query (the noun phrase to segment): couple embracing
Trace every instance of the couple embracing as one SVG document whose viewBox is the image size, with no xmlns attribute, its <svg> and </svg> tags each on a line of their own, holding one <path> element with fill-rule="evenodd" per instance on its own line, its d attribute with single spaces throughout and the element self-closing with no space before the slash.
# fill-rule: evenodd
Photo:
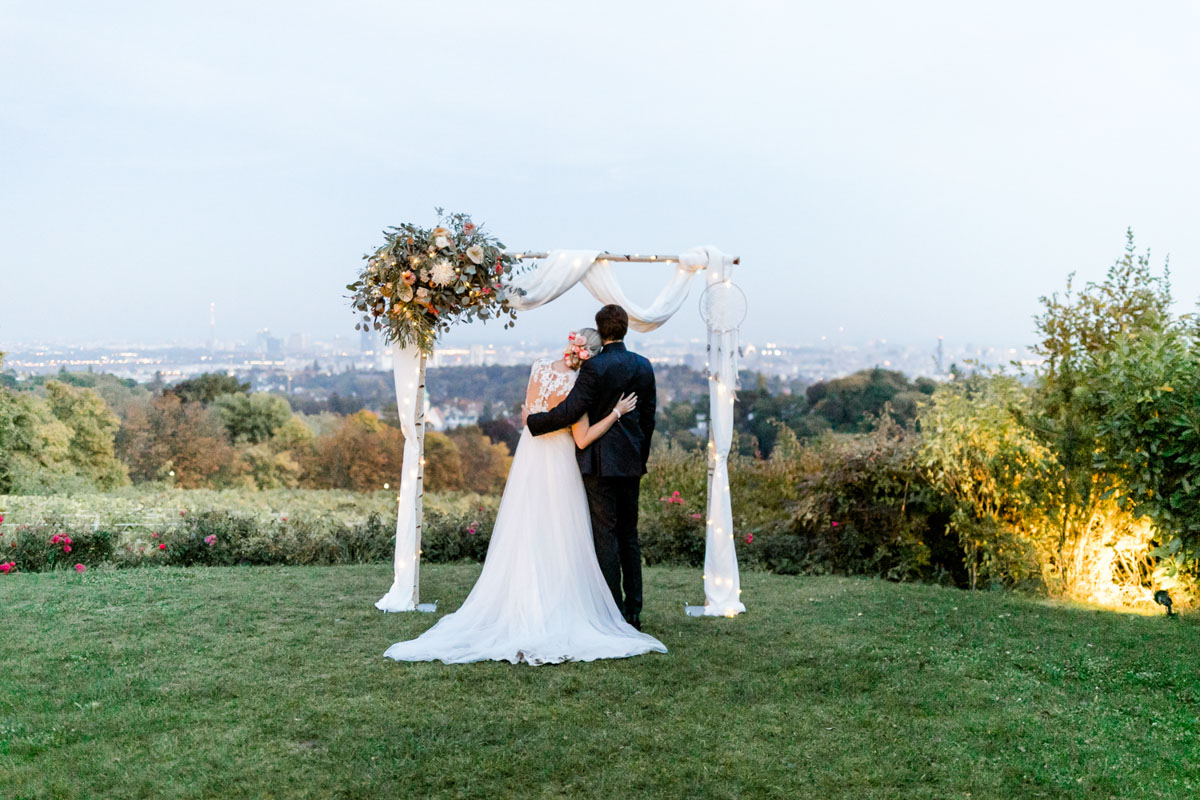
<svg viewBox="0 0 1200 800">
<path fill-rule="evenodd" d="M 641 559 L 637 533 L 639 487 L 649 453 L 656 403 L 654 377 L 650 362 L 623 346 L 629 318 L 619 305 L 606 305 L 596 315 L 596 327 L 572 333 L 562 359 L 542 359 L 533 364 L 526 397 L 527 416 L 500 505 L 482 574 L 459 610 L 442 618 L 419 638 L 394 644 L 384 655 L 400 661 L 440 660 L 449 663 L 498 660 L 535 665 L 631 656 L 667 650 L 656 638 L 640 632 L 642 603 Z"/>
</svg>

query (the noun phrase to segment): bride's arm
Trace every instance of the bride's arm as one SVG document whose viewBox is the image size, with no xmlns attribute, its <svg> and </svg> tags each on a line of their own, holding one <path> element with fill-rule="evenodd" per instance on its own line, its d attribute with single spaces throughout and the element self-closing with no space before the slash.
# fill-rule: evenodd
<svg viewBox="0 0 1200 800">
<path fill-rule="evenodd" d="M 637 395 L 632 393 L 627 396 L 622 396 L 612 411 L 602 419 L 593 425 L 590 424 L 586 413 L 571 426 L 572 435 L 578 448 L 583 449 L 606 433 L 624 413 L 628 413 L 636 407 Z"/>
</svg>

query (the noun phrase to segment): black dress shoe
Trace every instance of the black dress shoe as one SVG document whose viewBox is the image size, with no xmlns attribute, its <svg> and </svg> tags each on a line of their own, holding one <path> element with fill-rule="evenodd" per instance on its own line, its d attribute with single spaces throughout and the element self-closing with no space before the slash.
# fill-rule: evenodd
<svg viewBox="0 0 1200 800">
<path fill-rule="evenodd" d="M 640 621 L 640 617 L 635 616 L 627 619 L 628 624 L 629 624 L 636 630 L 640 632 L 642 630 L 642 626 Z"/>
</svg>

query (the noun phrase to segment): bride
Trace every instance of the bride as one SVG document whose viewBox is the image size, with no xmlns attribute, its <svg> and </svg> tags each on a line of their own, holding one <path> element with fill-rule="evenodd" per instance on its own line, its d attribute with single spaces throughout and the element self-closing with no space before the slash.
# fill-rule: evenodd
<svg viewBox="0 0 1200 800">
<path fill-rule="evenodd" d="M 590 426 L 586 414 L 568 430 L 536 437 L 523 429 L 498 512 L 482 574 L 459 610 L 444 617 L 417 639 L 399 642 L 387 650 L 384 656 L 400 661 L 442 661 L 447 664 L 494 660 L 536 665 L 634 656 L 652 651 L 666 653 L 666 647 L 653 637 L 637 631 L 623 619 L 599 567 L 594 550 L 587 499 L 574 452 L 602 436 L 621 415 L 636 408 L 636 396 L 623 397 L 611 413 Z M 595 329 L 585 328 L 573 334 L 562 359 L 540 359 L 533 364 L 525 404 L 530 413 L 549 410 L 562 401 L 573 387 L 580 364 L 601 351 L 601 337 Z"/>
</svg>

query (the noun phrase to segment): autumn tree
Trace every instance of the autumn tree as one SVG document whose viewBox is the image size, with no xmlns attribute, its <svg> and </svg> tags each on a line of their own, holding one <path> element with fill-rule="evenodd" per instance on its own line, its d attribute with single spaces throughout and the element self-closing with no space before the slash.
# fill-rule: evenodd
<svg viewBox="0 0 1200 800">
<path fill-rule="evenodd" d="M 365 491 L 381 489 L 385 483 L 398 487 L 403 460 L 404 440 L 399 430 L 386 425 L 373 412 L 363 410 L 343 418 L 332 433 L 315 438 L 305 465 L 305 484 L 317 488 L 335 488 Z"/>
<path fill-rule="evenodd" d="M 172 480 L 180 488 L 199 488 L 212 486 L 228 478 L 234 467 L 234 452 L 217 417 L 199 402 L 184 402 L 174 393 L 166 393 L 148 401 L 131 405 L 116 438 L 117 451 L 128 466 L 131 477 L 136 481 Z"/>
<path fill-rule="evenodd" d="M 503 442 L 493 443 L 477 426 L 467 426 L 452 431 L 447 435 L 457 448 L 461 465 L 462 487 L 467 490 L 483 494 L 499 492 L 503 489 L 512 460 L 507 447 Z"/>
</svg>

